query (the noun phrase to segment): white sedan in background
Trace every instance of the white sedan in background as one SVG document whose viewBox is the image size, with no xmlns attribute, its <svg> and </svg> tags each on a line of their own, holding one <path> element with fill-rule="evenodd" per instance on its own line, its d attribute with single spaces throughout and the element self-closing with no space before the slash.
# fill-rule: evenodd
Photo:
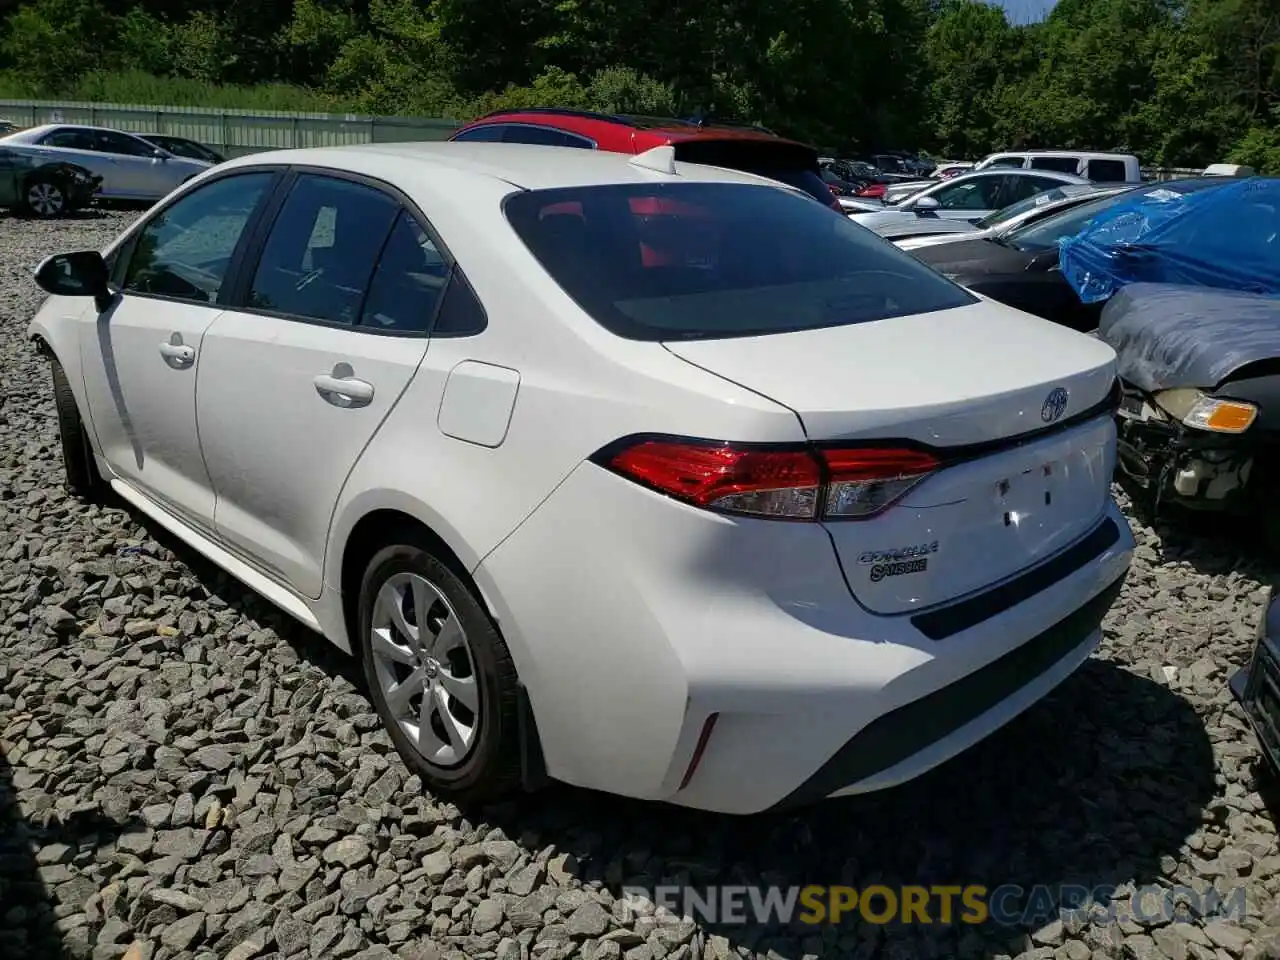
<svg viewBox="0 0 1280 960">
<path fill-rule="evenodd" d="M 104 250 L 51 256 L 36 275 L 49 296 L 29 326 L 51 364 L 68 485 L 86 497 L 108 488 L 294 617 L 361 659 L 375 706 L 402 758 L 433 792 L 467 802 L 495 798 L 552 779 L 626 795 L 741 815 L 885 787 L 919 775 L 985 737 L 1048 693 L 1092 653 L 1135 546 L 1109 491 L 1115 455 L 1115 353 L 1105 344 L 978 297 L 791 188 L 743 173 L 677 162 L 668 146 L 638 156 L 498 142 L 368 145 L 259 154 L 222 164 L 176 191 Z"/>
<path fill-rule="evenodd" d="M 106 128 L 69 124 L 45 124 L 0 137 L 0 145 L 41 158 L 47 162 L 59 160 L 74 164 L 103 178 L 97 195 L 103 199 L 127 201 L 155 201 L 165 196 L 177 186 L 210 168 L 212 163 L 178 156 L 133 134 Z"/>
<path fill-rule="evenodd" d="M 936 182 L 896 203 L 887 203 L 882 211 L 851 214 L 851 219 L 873 230 L 883 225 L 906 223 L 917 217 L 932 217 L 974 222 L 1008 206 L 1042 192 L 1068 184 L 1087 185 L 1091 182 L 1078 176 L 1050 171 L 995 168 Z"/>
<path fill-rule="evenodd" d="M 1073 206 L 1134 189 L 1130 184 L 1096 184 L 1078 185 L 1068 184 L 1038 194 L 997 211 L 973 223 L 937 218 L 919 217 L 914 220 L 884 224 L 875 230 L 880 235 L 892 240 L 900 247 L 908 250 L 955 241 L 998 237 Z"/>
</svg>

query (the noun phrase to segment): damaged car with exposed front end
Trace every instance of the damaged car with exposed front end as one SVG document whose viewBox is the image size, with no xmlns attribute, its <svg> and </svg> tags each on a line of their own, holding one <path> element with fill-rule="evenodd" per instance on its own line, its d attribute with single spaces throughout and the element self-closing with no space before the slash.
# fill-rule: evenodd
<svg viewBox="0 0 1280 960">
<path fill-rule="evenodd" d="M 1255 514 L 1266 525 L 1268 538 L 1280 547 L 1280 501 L 1273 493 L 1280 471 L 1280 297 L 1172 284 L 1131 284 L 1118 291 L 1103 309 L 1098 336 L 1116 350 L 1123 391 L 1118 418 L 1118 459 L 1121 470 L 1149 494 L 1155 505 L 1172 501 L 1191 508 Z"/>
<path fill-rule="evenodd" d="M 1280 178 L 1256 177 L 1189 194 L 1157 188 L 1098 214 L 1081 232 L 1060 242 L 1061 272 L 1085 306 L 1101 307 L 1097 336 L 1115 349 L 1124 394 L 1117 419 L 1120 470 L 1147 491 L 1150 509 L 1171 501 L 1196 509 L 1238 512 L 1256 517 L 1276 546 L 1280 547 L 1280 500 L 1268 494 L 1280 476 L 1280 211 Z"/>
</svg>

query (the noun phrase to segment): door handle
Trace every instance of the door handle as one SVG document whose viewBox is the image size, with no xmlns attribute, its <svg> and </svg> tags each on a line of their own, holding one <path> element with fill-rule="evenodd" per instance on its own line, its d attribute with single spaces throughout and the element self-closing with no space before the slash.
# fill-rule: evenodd
<svg viewBox="0 0 1280 960">
<path fill-rule="evenodd" d="M 162 342 L 159 346 L 160 354 L 168 361 L 172 361 L 173 365 L 180 366 L 187 366 L 195 361 L 195 348 L 180 343 Z"/>
<path fill-rule="evenodd" d="M 328 402 L 337 406 L 348 407 L 367 405 L 374 396 L 374 386 L 368 382 L 351 377 L 339 377 L 328 374 L 323 374 L 314 378 L 313 382 L 318 393 Z"/>
</svg>

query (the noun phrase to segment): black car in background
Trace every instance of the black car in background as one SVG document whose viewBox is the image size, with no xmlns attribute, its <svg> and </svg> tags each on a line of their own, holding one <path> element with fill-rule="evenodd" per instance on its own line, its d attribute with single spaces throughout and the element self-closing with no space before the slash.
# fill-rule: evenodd
<svg viewBox="0 0 1280 960">
<path fill-rule="evenodd" d="M 1111 205 L 1133 198 L 1136 193 L 1161 189 L 1185 194 L 1223 184 L 1220 178 L 1206 177 L 1146 184 L 1068 209 L 999 237 L 957 241 L 910 250 L 914 256 L 960 284 L 990 298 L 1082 332 L 1096 330 L 1103 304 L 1084 305 L 1059 270 L 1059 240 L 1079 233 L 1092 218 Z"/>
<path fill-rule="evenodd" d="M 858 177 L 857 173 L 850 163 L 837 160 L 820 160 L 820 175 L 822 179 L 836 196 L 853 196 L 870 181 Z"/>
<path fill-rule="evenodd" d="M 203 161 L 213 164 L 219 164 L 226 161 L 226 157 L 214 150 L 196 141 L 186 138 L 169 135 L 155 134 L 137 134 L 140 138 L 178 157 Z"/>
</svg>

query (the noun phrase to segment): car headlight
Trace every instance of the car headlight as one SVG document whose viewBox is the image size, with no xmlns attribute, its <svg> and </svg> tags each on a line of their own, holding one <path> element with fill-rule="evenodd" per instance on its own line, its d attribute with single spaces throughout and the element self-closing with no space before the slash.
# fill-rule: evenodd
<svg viewBox="0 0 1280 960">
<path fill-rule="evenodd" d="M 1155 397 L 1158 404 L 1171 415 L 1189 427 L 1207 431 L 1230 434 L 1241 434 L 1251 426 L 1257 415 L 1257 408 L 1253 405 L 1242 401 L 1212 398 L 1195 389 L 1166 390 Z"/>
</svg>

